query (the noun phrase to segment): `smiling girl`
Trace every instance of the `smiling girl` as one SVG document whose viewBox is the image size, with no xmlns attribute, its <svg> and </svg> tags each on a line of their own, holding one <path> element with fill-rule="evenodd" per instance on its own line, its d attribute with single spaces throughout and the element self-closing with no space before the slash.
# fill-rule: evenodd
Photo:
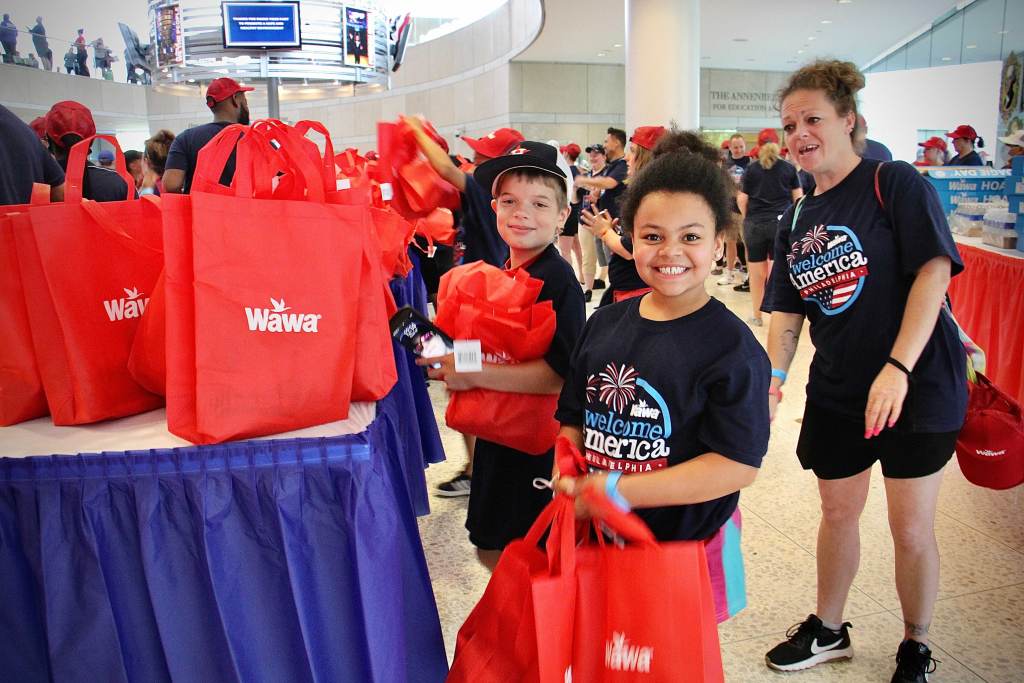
<svg viewBox="0 0 1024 683">
<path fill-rule="evenodd" d="M 634 509 L 660 540 L 705 540 L 719 621 L 727 618 L 746 605 L 739 543 L 738 491 L 753 482 L 767 447 L 769 422 L 765 401 L 770 373 L 767 356 L 747 326 L 705 290 L 705 279 L 723 249 L 723 231 L 729 223 L 733 183 L 713 160 L 715 152 L 692 136 L 697 152 L 671 151 L 655 158 L 632 182 L 623 202 L 622 224 L 632 239 L 636 270 L 651 292 L 598 310 L 584 328 L 561 394 L 557 414 L 562 434 L 574 441 L 586 458 L 591 474 L 578 479 L 561 478 L 558 489 L 574 496 L 591 487 L 605 493 L 623 509 Z M 578 513 L 588 515 L 583 498 L 577 498 Z"/>
</svg>

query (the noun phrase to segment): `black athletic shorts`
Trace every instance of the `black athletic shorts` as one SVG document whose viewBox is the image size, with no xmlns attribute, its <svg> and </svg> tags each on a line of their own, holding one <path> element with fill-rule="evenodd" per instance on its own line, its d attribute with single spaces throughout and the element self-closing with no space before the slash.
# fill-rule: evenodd
<svg viewBox="0 0 1024 683">
<path fill-rule="evenodd" d="M 466 526 L 472 545 L 484 550 L 502 550 L 511 541 L 524 537 L 540 513 L 552 499 L 551 489 L 538 489 L 533 486 L 534 478 L 551 479 L 553 466 L 553 449 L 542 455 L 535 456 L 478 438 L 475 444 L 470 496 Z"/>
<path fill-rule="evenodd" d="M 756 220 L 746 219 L 743 224 L 743 237 L 748 262 L 763 262 L 767 260 L 773 249 L 778 225 L 778 220 Z"/>
<path fill-rule="evenodd" d="M 807 402 L 797 446 L 797 455 L 804 469 L 813 470 L 817 478 L 829 480 L 840 479 L 856 475 L 873 466 L 876 461 L 880 461 L 883 475 L 888 478 L 906 479 L 924 477 L 941 470 L 952 456 L 959 431 L 940 433 L 906 432 L 886 428 L 876 437 L 864 439 L 865 428 L 863 419 L 854 419 L 828 411 Z"/>
</svg>

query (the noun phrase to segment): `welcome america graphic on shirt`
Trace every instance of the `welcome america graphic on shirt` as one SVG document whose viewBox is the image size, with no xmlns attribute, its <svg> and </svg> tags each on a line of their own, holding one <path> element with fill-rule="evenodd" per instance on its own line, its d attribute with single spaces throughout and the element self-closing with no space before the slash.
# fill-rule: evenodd
<svg viewBox="0 0 1024 683">
<path fill-rule="evenodd" d="M 812 228 L 799 240 L 794 241 L 787 257 L 790 273 L 790 279 L 799 292 L 802 300 L 815 302 L 824 314 L 832 316 L 847 310 L 858 298 L 868 274 L 868 260 L 856 235 L 847 226 L 817 225 Z"/>
<path fill-rule="evenodd" d="M 666 443 L 672 432 L 671 418 L 666 404 L 660 393 L 641 377 L 632 366 L 613 362 L 608 364 L 603 371 L 588 376 L 586 388 L 587 405 L 584 416 L 584 436 L 585 456 L 589 464 L 600 469 L 630 472 L 645 472 L 666 468 L 671 450 Z"/>
</svg>

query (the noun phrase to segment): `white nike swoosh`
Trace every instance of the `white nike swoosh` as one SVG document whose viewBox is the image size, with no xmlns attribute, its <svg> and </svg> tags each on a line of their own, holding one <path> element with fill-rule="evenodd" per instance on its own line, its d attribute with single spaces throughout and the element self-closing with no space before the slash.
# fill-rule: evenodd
<svg viewBox="0 0 1024 683">
<path fill-rule="evenodd" d="M 813 655 L 815 655 L 834 649 L 839 646 L 842 642 L 842 638 L 837 639 L 835 642 L 828 645 L 822 647 L 818 647 L 816 638 L 812 641 L 810 650 Z"/>
</svg>

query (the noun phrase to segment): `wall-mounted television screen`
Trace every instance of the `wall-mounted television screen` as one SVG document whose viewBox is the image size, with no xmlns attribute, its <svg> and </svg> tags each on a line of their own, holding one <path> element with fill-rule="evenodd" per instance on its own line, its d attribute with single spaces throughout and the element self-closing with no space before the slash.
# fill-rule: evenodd
<svg viewBox="0 0 1024 683">
<path fill-rule="evenodd" d="M 221 3 L 222 10 L 224 45 L 225 49 L 301 48 L 299 2 L 248 2 L 226 1 Z"/>
</svg>

